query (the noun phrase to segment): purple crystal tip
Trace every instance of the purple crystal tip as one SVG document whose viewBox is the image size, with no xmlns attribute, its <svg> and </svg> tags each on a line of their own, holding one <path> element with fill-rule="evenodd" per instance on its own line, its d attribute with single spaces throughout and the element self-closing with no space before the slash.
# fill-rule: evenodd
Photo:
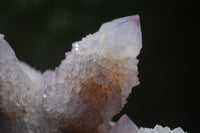
<svg viewBox="0 0 200 133">
<path fill-rule="evenodd" d="M 120 21 L 118 23 L 119 25 L 129 22 L 134 22 L 139 29 L 140 27 L 140 18 L 138 14 L 136 15 L 131 15 L 133 16 L 124 17 L 116 20 Z"/>
<path fill-rule="evenodd" d="M 135 24 L 139 27 L 140 27 L 140 19 L 139 15 L 135 15 L 131 16 L 131 18 Z"/>
</svg>

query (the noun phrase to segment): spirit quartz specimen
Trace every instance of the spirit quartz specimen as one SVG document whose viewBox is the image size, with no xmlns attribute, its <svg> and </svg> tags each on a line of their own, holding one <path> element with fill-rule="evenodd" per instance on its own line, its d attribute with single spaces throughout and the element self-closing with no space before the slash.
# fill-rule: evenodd
<svg viewBox="0 0 200 133">
<path fill-rule="evenodd" d="M 138 61 L 136 58 L 139 53 L 142 46 L 142 42 L 139 15 L 135 15 L 114 20 L 106 23 L 101 26 L 98 32 L 88 35 L 80 41 L 72 44 L 73 48 L 70 52 L 66 52 L 66 57 L 55 70 L 48 70 L 42 73 L 36 70 L 25 63 L 18 60 L 14 52 L 7 42 L 4 39 L 4 35 L 0 35 L 0 130 L 6 133 L 120 133 L 148 133 L 145 131 L 138 131 L 137 127 L 129 120 L 130 123 L 126 126 L 127 120 L 123 121 L 124 118 L 129 119 L 127 116 L 123 116 L 116 124 L 110 121 L 115 114 L 119 113 L 126 102 L 128 96 L 131 91 L 131 88 L 139 84 L 137 66 Z M 182 132 L 171 132 L 174 133 L 184 133 Z M 166 133 L 164 132 L 157 132 L 160 133 Z"/>
</svg>

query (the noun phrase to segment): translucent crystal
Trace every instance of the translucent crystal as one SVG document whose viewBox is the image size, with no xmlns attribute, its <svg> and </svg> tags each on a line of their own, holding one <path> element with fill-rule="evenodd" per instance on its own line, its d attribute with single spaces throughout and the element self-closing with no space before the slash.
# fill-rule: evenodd
<svg viewBox="0 0 200 133">
<path fill-rule="evenodd" d="M 108 131 L 113 127 L 109 123 L 114 115 L 120 112 L 125 103 L 128 96 L 131 91 L 131 88 L 139 84 L 137 66 L 138 61 L 136 58 L 139 53 L 142 46 L 141 29 L 140 30 L 139 16 L 135 15 L 114 20 L 110 22 L 103 24 L 98 32 L 88 35 L 80 41 L 72 44 L 73 47 L 71 51 L 66 53 L 66 57 L 54 71 L 48 70 L 42 73 L 34 69 L 25 63 L 22 62 L 17 59 L 13 50 L 5 40 L 3 35 L 0 35 L 0 112 L 12 119 L 10 132 L 17 130 L 21 133 L 25 132 L 52 133 L 58 132 L 77 133 L 90 133 Z"/>
</svg>

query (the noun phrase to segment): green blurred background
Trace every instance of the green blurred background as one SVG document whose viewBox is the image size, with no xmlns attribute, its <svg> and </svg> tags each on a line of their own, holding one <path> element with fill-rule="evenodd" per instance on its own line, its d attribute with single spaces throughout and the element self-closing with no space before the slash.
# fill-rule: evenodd
<svg viewBox="0 0 200 133">
<path fill-rule="evenodd" d="M 199 79 L 191 75 L 192 71 L 190 68 L 192 64 L 196 64 L 198 60 L 194 59 L 192 49 L 194 42 L 192 29 L 194 16 L 192 15 L 194 10 L 191 6 L 192 2 L 184 0 L 182 1 L 170 0 L 166 1 L 156 0 L 99 0 L 14 0 L 0 0 L 0 33 L 5 34 L 5 38 L 10 44 L 15 51 L 18 58 L 30 64 L 39 70 L 43 71 L 46 69 L 53 69 L 60 64 L 61 60 L 64 59 L 64 52 L 71 50 L 71 43 L 79 40 L 87 34 L 96 32 L 102 23 L 121 17 L 137 14 L 140 15 L 143 38 L 143 48 L 139 57 L 140 61 L 139 64 L 140 80 L 141 84 L 133 89 L 132 93 L 128 99 L 128 103 L 120 114 L 114 117 L 115 122 L 125 112 L 138 126 L 149 127 L 154 127 L 156 123 L 173 128 L 180 126 L 185 130 L 192 133 L 198 132 L 195 120 L 198 109 L 199 103 L 196 98 L 198 93 L 196 91 L 197 87 L 194 83 Z"/>
</svg>

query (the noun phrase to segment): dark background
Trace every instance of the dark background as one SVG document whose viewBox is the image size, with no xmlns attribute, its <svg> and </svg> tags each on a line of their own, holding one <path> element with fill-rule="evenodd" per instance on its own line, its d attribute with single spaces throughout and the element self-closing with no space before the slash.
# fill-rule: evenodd
<svg viewBox="0 0 200 133">
<path fill-rule="evenodd" d="M 79 40 L 84 36 L 90 33 L 96 32 L 102 23 L 121 17 L 137 14 L 140 15 L 143 38 L 143 48 L 139 57 L 139 75 L 141 84 L 133 89 L 132 93 L 128 99 L 128 102 L 122 112 L 114 118 L 115 122 L 122 114 L 127 114 L 138 126 L 149 127 L 153 127 L 157 124 L 174 128 L 180 126 L 186 131 L 190 133 L 199 132 L 196 119 L 200 111 L 198 110 L 199 104 L 197 97 L 198 94 L 197 89 L 198 77 L 195 68 L 198 64 L 199 60 L 197 54 L 198 53 L 197 44 L 198 34 L 196 31 L 195 23 L 199 16 L 196 10 L 192 5 L 192 1 L 184 1 L 169 0 L 165 1 L 153 0 L 123 0 L 119 1 L 115 0 L 31 0 L 0 0 L 0 33 L 5 34 L 5 37 L 15 51 L 18 58 L 28 63 L 42 71 L 48 68 L 53 69 L 60 64 L 61 60 L 64 59 L 64 52 L 71 50 L 71 43 Z"/>
</svg>

